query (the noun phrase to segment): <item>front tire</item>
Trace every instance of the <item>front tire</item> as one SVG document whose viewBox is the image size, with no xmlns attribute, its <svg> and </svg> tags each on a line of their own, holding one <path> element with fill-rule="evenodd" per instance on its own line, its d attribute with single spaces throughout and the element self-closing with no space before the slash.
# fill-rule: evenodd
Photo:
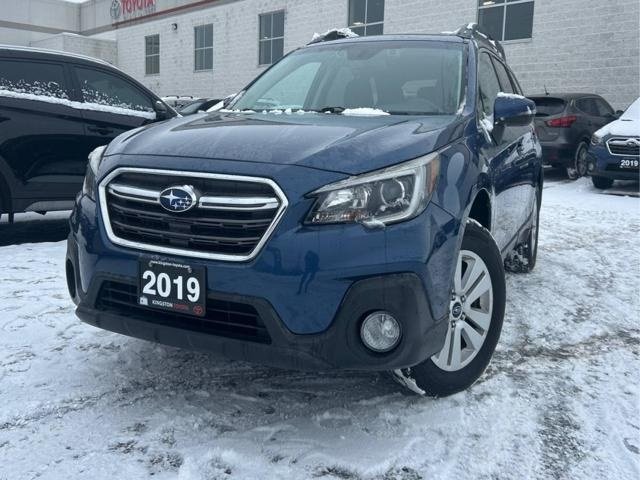
<svg viewBox="0 0 640 480">
<path fill-rule="evenodd" d="M 471 220 L 467 225 L 456 266 L 447 333 L 443 349 L 437 354 L 410 369 L 410 375 L 419 389 L 429 396 L 447 396 L 467 389 L 480 377 L 488 365 L 495 349 L 501 332 L 505 307 L 505 277 L 502 258 L 495 242 L 489 231 Z"/>
<path fill-rule="evenodd" d="M 613 180 L 609 178 L 597 176 L 592 176 L 591 178 L 593 184 L 595 188 L 600 189 L 602 190 L 611 188 L 613 186 L 614 180 Z"/>
</svg>

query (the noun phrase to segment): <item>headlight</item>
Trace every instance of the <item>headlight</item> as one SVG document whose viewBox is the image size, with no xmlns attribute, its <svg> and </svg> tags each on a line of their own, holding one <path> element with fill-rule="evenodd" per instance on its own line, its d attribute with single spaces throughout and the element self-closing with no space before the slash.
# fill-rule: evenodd
<svg viewBox="0 0 640 480">
<path fill-rule="evenodd" d="M 103 157 L 104 152 L 108 146 L 100 146 L 94 149 L 88 156 L 88 163 L 82 189 L 83 195 L 86 195 L 94 201 L 96 197 L 96 176 L 98 168 Z"/>
<path fill-rule="evenodd" d="M 602 144 L 603 138 L 600 136 L 594 133 L 591 138 L 591 144 L 595 146 Z"/>
<path fill-rule="evenodd" d="M 434 190 L 439 173 L 440 163 L 439 153 L 433 153 L 414 160 L 381 170 L 354 177 L 321 188 L 309 194 L 317 199 L 306 220 L 307 224 L 360 223 L 368 227 L 377 227 L 413 218 L 424 210 Z"/>
</svg>

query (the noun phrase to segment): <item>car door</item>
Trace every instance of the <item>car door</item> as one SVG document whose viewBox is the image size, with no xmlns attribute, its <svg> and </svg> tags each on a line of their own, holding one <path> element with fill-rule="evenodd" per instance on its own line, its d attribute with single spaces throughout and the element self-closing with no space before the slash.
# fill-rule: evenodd
<svg viewBox="0 0 640 480">
<path fill-rule="evenodd" d="M 11 186 L 14 211 L 33 210 L 44 210 L 63 207 L 59 202 L 72 200 L 80 189 L 85 170 L 87 152 L 84 146 L 84 131 L 81 111 L 74 106 L 69 78 L 62 63 L 45 59 L 15 57 L 0 58 L 0 172 Z"/>
<path fill-rule="evenodd" d="M 478 61 L 478 93 L 479 103 L 477 107 L 480 126 L 483 132 L 480 143 L 480 155 L 488 165 L 494 191 L 494 200 L 492 211 L 492 233 L 499 248 L 503 251 L 508 245 L 518 228 L 518 218 L 521 216 L 516 188 L 518 179 L 513 176 L 514 163 L 518 157 L 516 152 L 517 144 L 517 137 L 509 128 L 501 127 L 497 129 L 493 127 L 495 100 L 502 89 L 490 54 L 484 51 L 480 51 Z"/>
<path fill-rule="evenodd" d="M 73 65 L 73 73 L 77 88 L 81 95 L 83 104 L 82 113 L 85 123 L 85 129 L 87 145 L 90 150 L 98 146 L 106 144 L 122 133 L 155 121 L 154 101 L 155 99 L 122 76 L 103 68 Z"/>
<path fill-rule="evenodd" d="M 539 169 L 535 135 L 535 127 L 533 123 L 525 126 L 510 126 L 504 129 L 504 141 L 512 151 L 512 158 L 508 166 L 508 175 L 513 201 L 510 206 L 513 210 L 514 220 L 517 227 L 512 235 L 516 234 L 518 229 L 524 225 L 529 219 L 535 200 Z M 493 55 L 492 60 L 497 73 L 502 92 L 522 95 L 523 93 L 514 75 L 503 62 Z"/>
</svg>

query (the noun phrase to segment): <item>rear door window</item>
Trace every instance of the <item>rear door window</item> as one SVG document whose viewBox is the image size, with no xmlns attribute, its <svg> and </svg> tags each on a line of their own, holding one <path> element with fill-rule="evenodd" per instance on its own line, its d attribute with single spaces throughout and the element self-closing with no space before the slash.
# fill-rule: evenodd
<svg viewBox="0 0 640 480">
<path fill-rule="evenodd" d="M 596 98 L 595 101 L 598 109 L 599 115 L 600 116 L 604 117 L 611 116 L 615 113 L 613 109 L 604 99 L 600 98 Z"/>
<path fill-rule="evenodd" d="M 599 116 L 598 108 L 594 98 L 590 97 L 587 97 L 576 100 L 576 107 L 583 112 L 589 115 L 594 116 Z"/>
<path fill-rule="evenodd" d="M 564 111 L 566 106 L 566 102 L 562 99 L 551 97 L 535 97 L 530 99 L 536 103 L 536 116 L 543 117 L 552 116 L 560 114 Z"/>
<path fill-rule="evenodd" d="M 21 98 L 44 101 L 55 102 L 69 99 L 68 90 L 65 78 L 63 65 L 55 63 L 0 59 L 0 96 Z"/>
<path fill-rule="evenodd" d="M 132 84 L 117 76 L 101 70 L 79 67 L 74 67 L 78 79 L 84 102 L 89 110 L 97 110 L 120 114 L 142 116 L 150 118 L 155 118 L 152 100 Z"/>
</svg>

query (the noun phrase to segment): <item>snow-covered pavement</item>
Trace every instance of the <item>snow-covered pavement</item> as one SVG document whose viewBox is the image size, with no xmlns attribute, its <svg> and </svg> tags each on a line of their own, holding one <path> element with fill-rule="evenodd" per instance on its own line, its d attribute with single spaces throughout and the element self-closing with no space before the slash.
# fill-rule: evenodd
<svg viewBox="0 0 640 480">
<path fill-rule="evenodd" d="M 508 275 L 506 322 L 496 356 L 483 378 L 470 390 L 445 399 L 427 399 L 401 393 L 398 386 L 385 375 L 373 373 L 299 373 L 234 362 L 123 337 L 82 324 L 75 318 L 64 282 L 64 242 L 4 246 L 0 252 L 0 479 L 140 479 L 151 475 L 160 479 L 382 479 L 386 480 L 547 478 L 552 479 L 628 479 L 640 477 L 640 254 L 640 199 L 598 194 L 586 178 L 574 183 L 550 181 L 544 190 L 539 259 L 535 272 L 528 275 Z"/>
</svg>

